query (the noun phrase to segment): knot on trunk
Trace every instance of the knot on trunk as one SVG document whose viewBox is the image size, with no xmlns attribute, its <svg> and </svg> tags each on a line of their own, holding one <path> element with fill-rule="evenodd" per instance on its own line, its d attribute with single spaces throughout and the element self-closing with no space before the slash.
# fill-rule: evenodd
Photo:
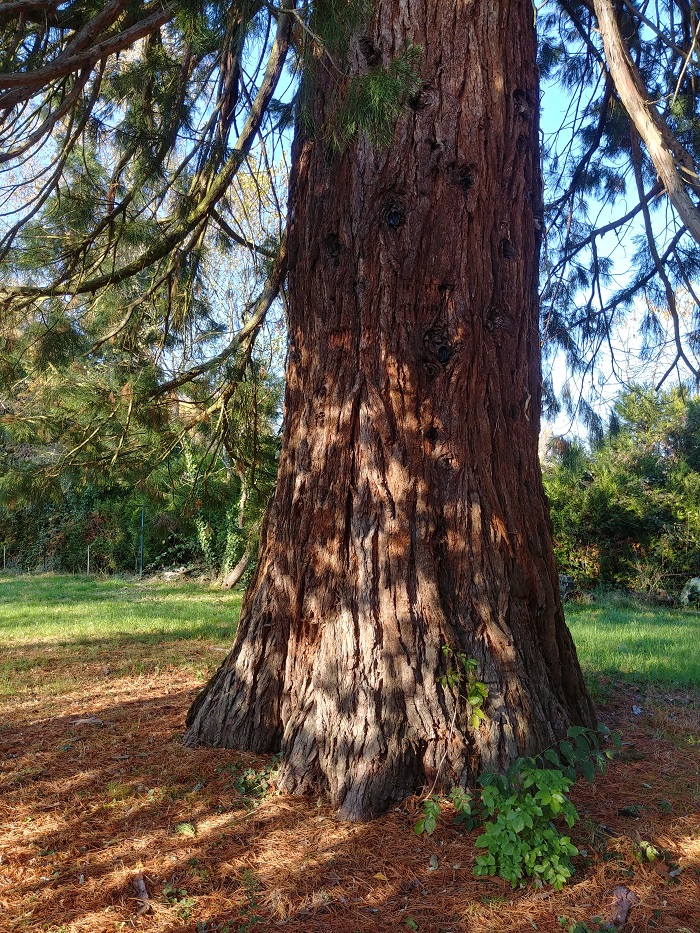
<svg viewBox="0 0 700 933">
<path fill-rule="evenodd" d="M 429 377 L 433 378 L 445 370 L 457 349 L 451 341 L 446 327 L 438 324 L 427 330 L 423 336 L 423 355 L 421 361 L 424 369 Z"/>
</svg>

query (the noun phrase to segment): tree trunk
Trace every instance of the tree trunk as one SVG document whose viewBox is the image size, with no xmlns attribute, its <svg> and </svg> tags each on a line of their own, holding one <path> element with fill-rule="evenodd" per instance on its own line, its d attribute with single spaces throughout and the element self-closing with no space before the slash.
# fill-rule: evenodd
<svg viewBox="0 0 700 933">
<path fill-rule="evenodd" d="M 322 132 L 303 138 L 304 127 L 329 124 L 339 70 L 321 59 L 312 76 L 310 115 L 296 139 L 290 208 L 289 349 L 283 446 L 277 488 L 263 529 L 258 566 L 246 598 L 233 651 L 190 709 L 186 742 L 282 752 L 281 789 L 295 793 L 327 791 L 345 818 L 368 819 L 427 784 L 470 783 L 482 770 L 505 768 L 514 758 L 553 744 L 572 723 L 594 724 L 594 714 L 563 617 L 538 458 L 540 383 L 537 282 L 541 195 L 538 149 L 538 81 L 531 0 L 377 0 L 371 28 L 351 49 L 351 70 L 360 73 L 400 54 L 409 42 L 420 46 L 423 90 L 399 120 L 389 150 L 380 152 L 361 137 L 341 153 L 324 146 Z M 487 684 L 486 720 L 473 729 L 466 702 L 440 680 L 460 652 L 478 662 L 478 678 Z"/>
<path fill-rule="evenodd" d="M 249 533 L 245 544 L 244 551 L 234 567 L 225 572 L 221 584 L 222 588 L 228 590 L 236 586 L 246 571 L 252 552 L 252 545 L 251 534 Z M 248 497 L 248 485 L 245 464 L 239 463 L 236 470 L 241 486 L 241 493 L 239 502 L 237 528 L 241 534 L 245 528 L 245 513 Z"/>
<path fill-rule="evenodd" d="M 225 574 L 220 587 L 225 590 L 233 589 L 241 579 L 247 568 L 252 550 L 250 539 L 246 543 L 245 548 L 240 558 L 236 564 L 229 572 Z"/>
</svg>

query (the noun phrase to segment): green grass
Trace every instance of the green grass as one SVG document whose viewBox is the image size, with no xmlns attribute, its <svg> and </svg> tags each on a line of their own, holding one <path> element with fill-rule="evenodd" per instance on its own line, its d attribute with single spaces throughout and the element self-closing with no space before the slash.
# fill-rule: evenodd
<svg viewBox="0 0 700 933">
<path fill-rule="evenodd" d="M 625 679 L 637 683 L 660 684 L 674 684 L 684 686 L 700 685 L 700 611 L 654 607 L 613 596 L 598 598 L 595 603 L 588 605 L 566 604 L 566 619 L 574 638 L 582 668 L 587 678 L 604 675 Z"/>
<path fill-rule="evenodd" d="M 0 576 L 0 640 L 4 646 L 51 642 L 57 645 L 104 645 L 111 643 L 125 644 L 132 641 L 148 642 L 201 639 L 227 642 L 232 638 L 240 609 L 241 596 L 193 583 L 170 584 L 147 581 L 131 582 L 116 578 L 44 575 L 40 576 Z"/>
<path fill-rule="evenodd" d="M 196 653 L 201 664 L 202 651 L 188 653 L 183 640 L 220 648 L 230 647 L 240 609 L 241 594 L 225 592 L 195 583 L 163 583 L 112 578 L 49 575 L 37 576 L 0 576 L 0 642 L 4 647 L 0 670 L 0 693 L 9 693 L 13 677 L 56 669 L 58 661 L 77 663 L 115 658 L 115 649 L 120 649 L 120 667 L 139 672 L 159 663 L 187 666 Z M 605 675 L 638 683 L 678 684 L 683 686 L 700 685 L 700 612 L 653 607 L 609 595 L 590 605 L 566 604 L 567 621 L 573 633 L 582 667 L 589 680 Z M 211 661 L 217 664 L 221 656 L 212 652 Z"/>
<path fill-rule="evenodd" d="M 89 664 L 101 664 L 114 675 L 142 674 L 169 666 L 195 669 L 202 680 L 222 659 L 224 650 L 231 646 L 240 610 L 241 595 L 191 583 L 172 584 L 111 578 L 51 575 L 33 576 L 0 576 L 0 644 L 4 645 L 0 661 L 0 697 L 8 698 L 24 693 L 62 693 L 69 689 L 78 669 Z"/>
</svg>

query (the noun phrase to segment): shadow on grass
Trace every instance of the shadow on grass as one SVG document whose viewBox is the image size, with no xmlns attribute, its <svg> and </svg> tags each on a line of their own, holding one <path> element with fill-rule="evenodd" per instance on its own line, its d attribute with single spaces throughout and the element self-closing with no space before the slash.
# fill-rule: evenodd
<svg viewBox="0 0 700 933">
<path fill-rule="evenodd" d="M 42 641 L 15 641 L 10 648 L 6 648 L 7 653 L 14 651 L 24 656 L 36 653 L 37 657 L 52 649 L 88 648 L 107 652 L 111 649 L 142 645 L 147 646 L 159 645 L 168 642 L 232 642 L 236 631 L 235 624 L 221 624 L 215 627 L 209 624 L 198 626 L 194 623 L 173 628 L 132 633 L 120 631 L 107 635 L 93 637 L 81 635 L 75 637 L 53 638 Z"/>
</svg>

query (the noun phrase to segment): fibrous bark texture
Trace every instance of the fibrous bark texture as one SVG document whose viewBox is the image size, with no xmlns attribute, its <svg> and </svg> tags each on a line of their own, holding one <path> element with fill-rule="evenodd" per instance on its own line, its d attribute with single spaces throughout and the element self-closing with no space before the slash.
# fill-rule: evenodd
<svg viewBox="0 0 700 933">
<path fill-rule="evenodd" d="M 541 384 L 536 290 L 541 204 L 538 146 L 538 88 L 531 0 L 377 0 L 374 18 L 351 51 L 351 70 L 360 73 L 398 56 L 409 42 L 420 46 L 422 87 L 397 124 L 391 148 L 380 152 L 362 137 L 340 152 L 323 143 L 338 96 L 338 68 L 319 58 L 307 97 L 312 110 L 296 140 L 290 209 L 289 350 L 283 447 L 276 493 L 266 518 L 255 577 L 246 596 L 234 649 L 191 708 L 185 742 L 282 751 L 281 789 L 297 793 L 327 791 L 344 817 L 368 819 L 427 784 L 470 783 L 481 770 L 504 768 L 514 757 L 551 745 L 573 723 L 593 724 L 594 715 L 563 618 L 537 452 Z M 478 676 L 488 687 L 485 722 L 473 729 L 464 698 L 440 680 L 459 652 L 478 661 Z"/>
</svg>

